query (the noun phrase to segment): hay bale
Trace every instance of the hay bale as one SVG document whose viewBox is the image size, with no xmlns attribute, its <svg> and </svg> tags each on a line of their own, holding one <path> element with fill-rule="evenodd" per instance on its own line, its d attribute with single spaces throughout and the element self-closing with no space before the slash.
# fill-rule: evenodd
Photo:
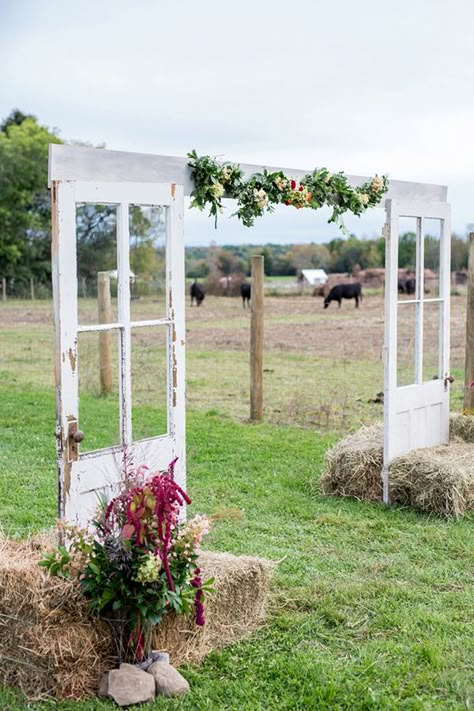
<svg viewBox="0 0 474 711">
<path fill-rule="evenodd" d="M 395 459 L 390 466 L 391 495 L 394 502 L 410 506 L 418 510 L 448 518 L 461 516 L 467 511 L 474 508 L 474 446 L 462 441 L 458 441 L 436 447 L 416 450 Z"/>
<path fill-rule="evenodd" d="M 411 506 L 417 510 L 447 517 L 457 517 L 474 508 L 474 417 L 450 413 L 450 441 L 448 445 L 415 450 L 394 460 L 390 466 L 389 473 L 391 500 L 401 504 Z M 375 425 L 370 427 L 364 427 L 356 433 L 337 443 L 326 455 L 326 466 L 321 478 L 322 491 L 325 495 L 348 496 L 365 501 L 382 501 L 381 473 L 383 462 L 383 425 Z"/>
<path fill-rule="evenodd" d="M 457 413 L 450 413 L 450 440 L 459 439 L 469 443 L 474 444 L 474 417 Z"/>
<path fill-rule="evenodd" d="M 325 460 L 325 468 L 321 478 L 321 485 L 323 493 L 328 495 L 353 497 L 365 501 L 378 501 L 382 499 L 382 490 L 381 473 L 383 462 L 383 425 L 375 425 L 368 427 L 364 427 L 354 434 L 340 441 L 327 452 Z"/>
<path fill-rule="evenodd" d="M 202 627 L 197 627 L 192 620 L 181 617 L 169 617 L 157 628 L 153 638 L 153 648 L 168 651 L 173 662 L 178 665 L 185 663 L 198 663 L 211 651 L 247 635 L 264 622 L 272 565 L 269 561 L 260 558 L 243 556 L 239 557 L 226 553 L 202 552 L 199 558 L 199 564 L 202 570 L 202 579 L 215 578 L 215 593 L 206 597 L 206 624 Z"/>
<path fill-rule="evenodd" d="M 78 699 L 96 694 L 99 679 L 106 670 L 116 666 L 115 647 L 110 627 L 104 622 L 90 616 L 87 604 L 74 582 L 52 577 L 37 565 L 45 548 L 34 541 L 17 542 L 0 538 L 0 682 L 18 687 L 29 700 L 72 698 Z M 157 648 L 169 651 L 172 663 L 199 662 L 207 653 L 249 633 L 263 622 L 272 567 L 269 561 L 252 557 L 238 557 L 227 554 L 203 552 L 199 560 L 204 579 L 215 577 L 215 593 L 207 598 L 207 619 L 204 628 L 197 628 L 192 621 L 170 616 L 156 632 L 154 642 Z"/>
</svg>

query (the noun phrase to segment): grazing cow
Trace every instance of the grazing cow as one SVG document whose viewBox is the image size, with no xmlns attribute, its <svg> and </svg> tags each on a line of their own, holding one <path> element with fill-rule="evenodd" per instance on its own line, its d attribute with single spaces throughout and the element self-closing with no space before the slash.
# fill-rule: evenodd
<svg viewBox="0 0 474 711">
<path fill-rule="evenodd" d="M 406 280 L 405 284 L 405 288 L 406 294 L 411 295 L 415 294 L 416 288 L 416 282 L 415 278 L 410 278 Z"/>
<path fill-rule="evenodd" d="M 251 290 L 251 284 L 247 283 L 242 283 L 240 287 L 240 291 L 243 303 L 243 307 L 245 307 L 247 302 L 247 306 L 250 306 Z"/>
<path fill-rule="evenodd" d="M 195 298 L 197 304 L 195 305 L 200 306 L 204 299 L 205 293 L 203 287 L 195 281 L 194 281 L 190 289 L 191 303 L 191 307 L 193 304 Z"/>
<path fill-rule="evenodd" d="M 324 301 L 324 308 L 327 309 L 331 301 L 337 301 L 340 309 L 341 305 L 341 301 L 343 298 L 348 299 L 354 298 L 356 303 L 355 304 L 356 309 L 359 305 L 359 299 L 362 301 L 361 283 L 350 283 L 348 284 L 339 284 L 333 287 Z"/>
</svg>

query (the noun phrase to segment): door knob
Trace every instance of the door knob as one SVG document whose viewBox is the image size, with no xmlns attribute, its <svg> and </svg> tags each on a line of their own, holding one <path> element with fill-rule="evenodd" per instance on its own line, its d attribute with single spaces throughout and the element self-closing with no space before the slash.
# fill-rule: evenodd
<svg viewBox="0 0 474 711">
<path fill-rule="evenodd" d="M 79 443 L 83 441 L 84 437 L 84 433 L 80 430 L 76 430 L 73 435 L 74 442 Z"/>
</svg>

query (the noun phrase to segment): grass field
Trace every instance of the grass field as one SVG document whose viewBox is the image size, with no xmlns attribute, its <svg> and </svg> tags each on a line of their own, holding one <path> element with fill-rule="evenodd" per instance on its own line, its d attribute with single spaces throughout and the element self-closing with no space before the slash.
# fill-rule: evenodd
<svg viewBox="0 0 474 711">
<path fill-rule="evenodd" d="M 191 683 L 192 693 L 182 701 L 157 700 L 154 709 L 467 709 L 474 706 L 474 555 L 474 517 L 450 523 L 404 510 L 322 497 L 318 483 L 326 448 L 345 432 L 381 416 L 381 404 L 367 402 L 381 389 L 381 364 L 376 354 L 381 341 L 381 299 L 367 299 L 357 314 L 352 308 L 323 312 L 320 300 L 269 298 L 266 337 L 266 394 L 265 423 L 248 424 L 248 316 L 237 299 L 210 299 L 199 309 L 188 310 L 187 388 L 188 392 L 187 436 L 189 492 L 194 501 L 192 509 L 215 517 L 208 547 L 238 554 L 260 555 L 277 560 L 268 623 L 248 639 L 210 655 L 201 668 L 187 667 L 181 670 Z M 0 520 L 7 535 L 20 535 L 52 525 L 55 517 L 54 408 L 51 367 L 52 337 L 49 304 L 9 304 L 0 314 Z M 83 398 L 97 445 L 114 434 L 107 429 L 115 398 L 99 398 L 91 360 L 91 376 L 85 380 Z M 160 392 L 161 385 L 148 375 L 137 392 L 136 422 L 145 428 L 159 409 L 145 394 Z M 453 363 L 462 376 L 462 302 L 453 304 Z M 12 690 L 0 690 L 0 709 L 46 709 L 46 704 L 27 705 Z M 146 342 L 138 345 L 141 374 L 161 363 L 159 347 L 152 355 Z M 112 709 L 112 703 L 90 701 L 61 703 L 60 709 Z M 455 407 L 463 391 L 454 389 Z"/>
</svg>

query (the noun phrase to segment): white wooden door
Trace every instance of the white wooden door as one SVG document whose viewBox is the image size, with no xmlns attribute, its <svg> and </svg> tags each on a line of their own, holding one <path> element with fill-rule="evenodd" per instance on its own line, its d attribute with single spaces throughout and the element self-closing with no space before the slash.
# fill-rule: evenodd
<svg viewBox="0 0 474 711">
<path fill-rule="evenodd" d="M 386 254 L 384 369 L 384 459 L 383 476 L 384 502 L 389 503 L 389 464 L 396 457 L 414 449 L 433 446 L 447 442 L 449 435 L 449 343 L 450 259 L 450 209 L 447 203 L 387 200 L 387 222 L 385 226 Z M 399 283 L 399 262 L 408 262 L 413 268 L 410 285 Z"/>
<path fill-rule="evenodd" d="M 100 493 L 108 498 L 116 492 L 125 470 L 145 465 L 152 471 L 165 468 L 177 457 L 175 477 L 180 486 L 185 487 L 184 344 L 184 281 L 183 186 L 173 184 L 54 181 L 52 185 L 53 229 L 53 278 L 56 346 L 57 454 L 59 482 L 59 516 L 70 522 L 84 526 L 95 514 Z M 99 323 L 94 311 L 91 318 L 78 317 L 78 287 L 76 247 L 76 217 L 78 205 L 112 205 L 116 222 L 116 312 L 111 323 Z M 131 314 L 130 265 L 130 214 L 135 205 L 161 210 L 166 271 L 163 287 L 163 303 L 161 313 L 157 304 L 157 318 L 140 319 Z M 135 435 L 132 372 L 134 353 L 133 343 L 136 335 L 149 337 L 151 350 L 155 338 L 162 344 L 165 399 L 162 431 L 143 438 Z M 93 413 L 103 411 L 87 429 L 81 421 L 81 401 L 79 386 L 87 352 L 81 345 L 84 340 L 97 338 L 108 332 L 116 354 L 114 374 L 118 388 L 104 399 L 94 402 Z M 116 424 L 117 436 L 112 445 L 91 450 L 87 443 L 101 440 L 101 433 Z M 154 381 L 153 368 L 148 368 L 152 389 Z M 151 422 L 153 418 L 153 397 L 149 410 Z"/>
</svg>

